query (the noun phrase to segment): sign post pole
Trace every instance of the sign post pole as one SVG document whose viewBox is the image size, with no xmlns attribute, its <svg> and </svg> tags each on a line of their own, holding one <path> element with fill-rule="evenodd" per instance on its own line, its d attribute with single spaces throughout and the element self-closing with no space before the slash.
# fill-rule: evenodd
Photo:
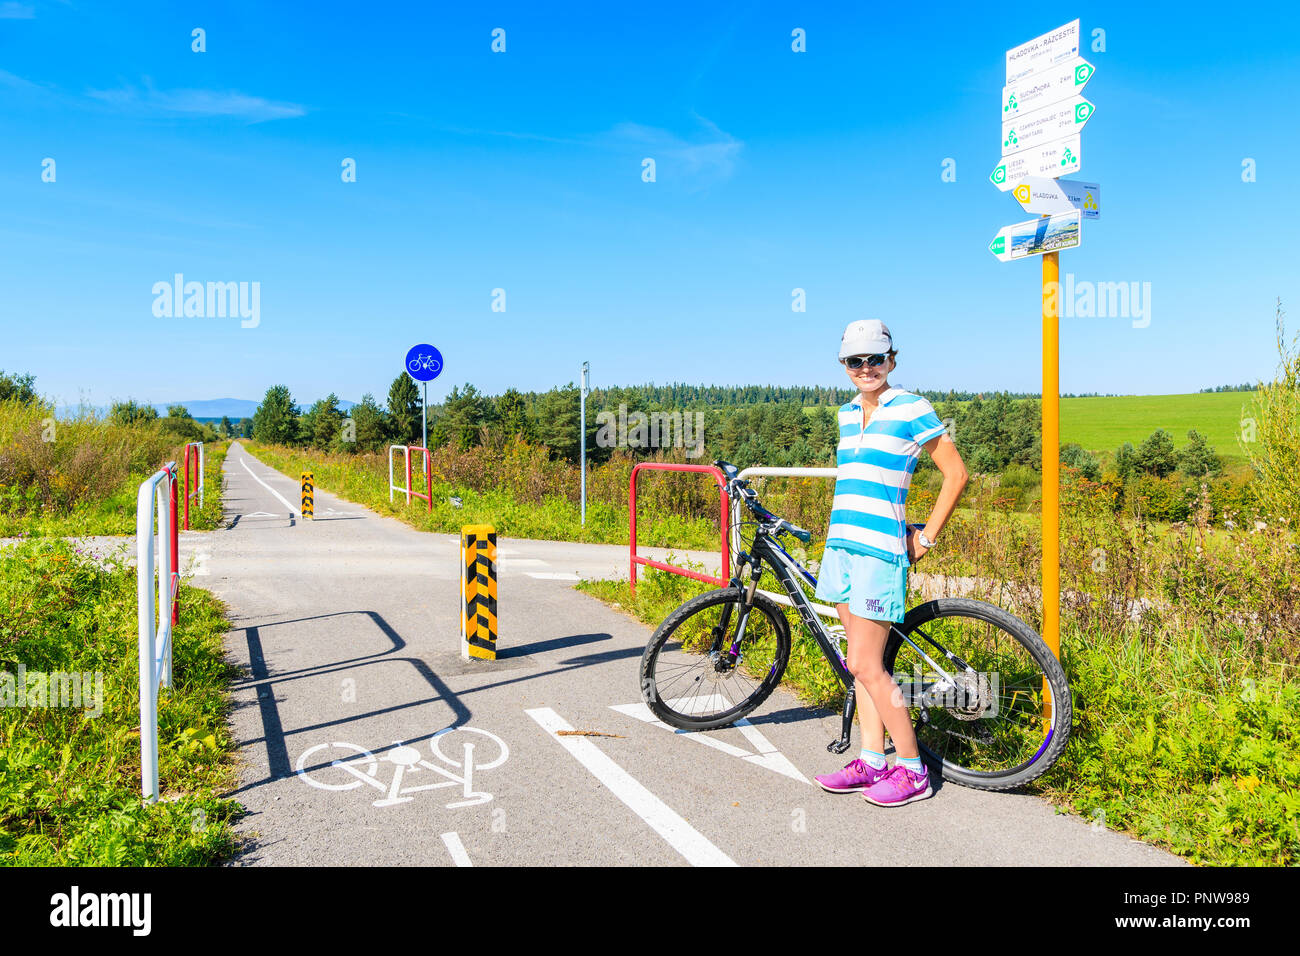
<svg viewBox="0 0 1300 956">
<path fill-rule="evenodd" d="M 439 350 L 428 344 L 419 344 L 408 350 L 406 358 L 406 369 L 411 378 L 423 384 L 421 417 L 422 421 L 422 448 L 428 449 L 427 432 L 427 383 L 438 376 L 443 369 L 443 358 Z M 410 439 L 403 439 L 403 444 L 407 443 Z M 408 489 L 410 484 L 408 479 Z"/>
<path fill-rule="evenodd" d="M 1059 313 L 1059 253 L 1053 252 L 1042 255 L 1042 440 L 1041 445 L 1042 497 L 1041 514 L 1042 556 L 1041 560 L 1043 616 L 1042 637 L 1055 656 L 1060 658 L 1059 639 Z M 1045 707 L 1050 705 L 1050 691 L 1044 678 Z"/>
<path fill-rule="evenodd" d="M 580 502 L 581 524 L 585 525 L 585 512 L 586 508 L 585 483 L 586 472 L 585 463 L 585 453 L 586 449 L 585 438 L 585 401 L 588 393 L 587 386 L 587 379 L 589 368 L 589 362 L 583 362 L 581 370 L 580 401 Z"/>
</svg>

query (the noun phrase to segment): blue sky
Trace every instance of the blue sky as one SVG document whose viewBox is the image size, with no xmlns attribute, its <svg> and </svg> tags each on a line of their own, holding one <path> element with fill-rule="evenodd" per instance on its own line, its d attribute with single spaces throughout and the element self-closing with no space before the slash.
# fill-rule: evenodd
<svg viewBox="0 0 1300 956">
<path fill-rule="evenodd" d="M 998 228 L 1030 217 L 986 179 L 999 157 L 1004 51 L 1078 15 L 1085 56 L 1096 66 L 1079 178 L 1102 184 L 1103 219 L 1085 224 L 1083 248 L 1062 253 L 1061 270 L 1079 281 L 1150 283 L 1150 325 L 1116 317 L 1061 319 L 1061 390 L 1164 394 L 1270 376 L 1275 364 L 1273 302 L 1280 295 L 1300 328 L 1299 129 L 1287 106 L 1300 77 L 1300 16 L 1293 5 L 1191 6 L 1087 3 L 1003 16 L 970 7 L 787 4 L 568 6 L 560 13 L 528 5 L 195 4 L 0 3 L 0 246 L 3 250 L 0 369 L 35 372 L 41 390 L 60 402 L 260 397 L 271 383 L 287 383 L 296 397 L 384 395 L 410 344 L 433 342 L 447 359 L 430 399 L 467 380 L 490 392 L 565 384 L 590 360 L 594 383 L 843 383 L 835 352 L 845 322 L 875 316 L 892 326 L 900 352 L 894 383 L 908 388 L 1040 388 L 1039 261 L 999 263 L 986 249 Z M 152 286 L 181 272 L 187 280 L 260 282 L 258 327 L 229 318 L 155 318 Z M 807 53 L 791 52 L 793 28 L 806 30 Z M 492 29 L 506 30 L 506 53 L 491 53 Z M 343 158 L 356 159 L 357 182 L 341 182 Z M 805 289 L 807 311 L 791 311 L 792 288 Z M 191 51 L 193 28 L 206 30 L 206 53 Z M 642 182 L 643 158 L 656 159 L 656 182 Z M 55 159 L 56 182 L 41 181 L 44 158 Z M 956 182 L 942 181 L 944 159 L 956 160 Z M 1256 182 L 1242 182 L 1244 159 L 1255 160 Z M 496 288 L 505 289 L 506 312 L 490 309 Z M 1096 28 L 1104 30 L 1105 52 L 1091 51 Z"/>
</svg>

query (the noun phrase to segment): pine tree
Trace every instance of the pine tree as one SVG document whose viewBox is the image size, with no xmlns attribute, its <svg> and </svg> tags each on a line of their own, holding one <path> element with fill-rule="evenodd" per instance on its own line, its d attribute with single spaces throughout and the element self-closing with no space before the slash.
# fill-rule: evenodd
<svg viewBox="0 0 1300 956">
<path fill-rule="evenodd" d="M 252 420 L 252 436 L 256 441 L 271 444 L 289 444 L 295 441 L 297 434 L 297 421 L 300 411 L 293 401 L 290 391 L 286 385 L 275 385 L 268 389 Z"/>
<path fill-rule="evenodd" d="M 351 415 L 355 428 L 355 440 L 356 450 L 366 452 L 379 450 L 387 443 L 389 426 L 385 412 L 377 404 L 372 394 L 366 393 L 362 398 L 361 403 L 352 408 Z"/>
<path fill-rule="evenodd" d="M 535 431 L 533 423 L 527 412 L 527 406 L 521 393 L 512 386 L 496 400 L 496 411 L 502 433 L 508 438 L 520 437 L 530 441 L 535 439 Z"/>
<path fill-rule="evenodd" d="M 1133 462 L 1135 470 L 1160 477 L 1164 477 L 1174 471 L 1178 464 L 1178 457 L 1175 451 L 1170 433 L 1164 429 L 1158 429 L 1140 444 L 1135 453 Z"/>
<path fill-rule="evenodd" d="M 401 444 L 411 444 L 419 442 L 422 416 L 421 394 L 413 379 L 405 373 L 400 373 L 391 385 L 388 394 L 387 408 L 391 419 L 395 439 Z"/>
</svg>

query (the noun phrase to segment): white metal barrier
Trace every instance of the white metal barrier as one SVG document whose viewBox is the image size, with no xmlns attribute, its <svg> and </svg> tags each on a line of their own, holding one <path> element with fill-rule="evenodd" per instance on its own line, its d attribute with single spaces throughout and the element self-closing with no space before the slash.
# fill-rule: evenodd
<svg viewBox="0 0 1300 956">
<path fill-rule="evenodd" d="M 404 492 L 409 506 L 412 496 L 426 501 L 428 508 L 432 512 L 432 473 L 431 454 L 427 448 L 420 446 L 409 446 L 389 445 L 389 454 L 390 502 L 393 501 L 393 491 Z M 424 470 L 424 479 L 426 486 L 426 492 L 421 493 L 413 489 L 411 456 L 411 452 L 419 452 L 423 454 Z M 393 458 L 392 451 L 396 448 L 403 448 L 405 459 L 406 485 L 402 487 L 396 486 L 393 481 Z"/>
<path fill-rule="evenodd" d="M 824 477 L 835 478 L 838 469 L 825 467 L 778 467 L 758 466 L 741 470 L 736 477 L 743 478 L 751 476 L 801 477 Z M 733 500 L 731 504 L 732 511 L 730 524 L 732 539 L 731 554 L 738 554 L 742 549 L 739 528 L 741 520 L 741 502 Z M 838 613 L 833 607 L 810 602 L 813 610 L 821 616 L 839 621 Z M 759 589 L 759 592 L 769 597 L 778 603 L 787 606 L 793 606 L 791 600 L 784 594 Z"/>
<path fill-rule="evenodd" d="M 400 491 L 405 492 L 408 505 L 411 499 L 409 478 L 405 487 L 396 486 L 393 481 L 394 476 L 393 469 L 393 452 L 395 448 L 402 451 L 405 457 L 404 471 L 409 477 L 410 469 L 410 447 L 405 445 L 389 445 L 388 450 L 388 456 L 390 491 L 390 502 L 393 502 L 393 491 Z"/>
<path fill-rule="evenodd" d="M 160 685 L 170 688 L 172 676 L 172 641 L 174 609 L 179 580 L 177 570 L 176 505 L 177 467 L 173 460 L 141 484 L 137 498 L 137 599 L 139 646 L 140 739 L 141 750 L 142 792 L 146 803 L 155 803 L 158 797 L 158 731 L 157 708 Z M 157 537 L 154 531 L 155 513 L 158 519 Z M 155 587 L 159 606 L 155 614 Z"/>
</svg>

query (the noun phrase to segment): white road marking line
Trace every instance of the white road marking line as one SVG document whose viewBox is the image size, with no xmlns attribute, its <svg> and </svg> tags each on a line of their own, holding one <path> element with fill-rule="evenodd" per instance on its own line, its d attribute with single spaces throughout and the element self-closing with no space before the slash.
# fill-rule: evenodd
<svg viewBox="0 0 1300 956">
<path fill-rule="evenodd" d="M 292 517 L 297 513 L 290 503 L 285 499 L 265 482 L 253 473 L 248 464 L 247 459 L 241 457 L 241 464 L 251 477 L 274 495 L 289 511 L 289 516 Z"/>
<path fill-rule="evenodd" d="M 587 738 L 568 736 L 556 736 L 556 731 L 574 729 L 550 708 L 537 708 L 524 711 L 567 750 L 612 793 L 639 816 L 693 866 L 737 866 L 735 862 L 629 774 Z"/>
<path fill-rule="evenodd" d="M 701 732 L 678 729 L 658 720 L 643 702 L 631 704 L 610 706 L 616 711 L 662 728 L 680 736 L 688 738 L 715 749 L 807 784 L 812 785 L 810 781 L 755 728 L 746 718 L 740 718 L 734 725 L 754 747 L 757 753 L 751 753 Z M 703 701 L 707 709 L 723 709 L 717 705 Z"/>
<path fill-rule="evenodd" d="M 576 581 L 580 580 L 579 576 L 571 573 L 549 572 L 524 572 L 527 576 L 538 579 L 551 580 L 555 580 Z"/>
<path fill-rule="evenodd" d="M 452 831 L 441 835 L 442 840 L 447 847 L 453 860 L 458 867 L 472 867 L 473 865 L 457 833 Z"/>
<path fill-rule="evenodd" d="M 548 562 L 541 559 L 523 558 L 514 558 L 509 562 L 512 567 L 527 566 L 546 566 Z M 502 554 L 499 550 L 498 555 Z"/>
</svg>

